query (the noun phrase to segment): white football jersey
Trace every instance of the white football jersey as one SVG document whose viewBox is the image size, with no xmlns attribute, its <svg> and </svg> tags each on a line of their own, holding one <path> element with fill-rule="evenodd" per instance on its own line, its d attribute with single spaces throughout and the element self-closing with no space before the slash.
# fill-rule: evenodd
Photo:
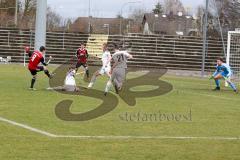
<svg viewBox="0 0 240 160">
<path fill-rule="evenodd" d="M 106 66 L 109 67 L 111 66 L 111 59 L 110 61 L 111 57 L 111 53 L 109 51 L 105 51 L 102 55 L 102 64 L 104 68 Z"/>
<path fill-rule="evenodd" d="M 69 72 L 68 72 L 66 77 L 65 80 L 65 85 L 76 86 L 76 84 L 75 77 L 74 77 L 76 73 L 76 71 L 74 70 Z"/>
<path fill-rule="evenodd" d="M 114 62 L 118 62 L 116 67 L 114 68 L 127 68 L 127 63 L 128 57 L 131 55 L 126 51 L 118 51 L 114 53 L 112 57 Z"/>
</svg>

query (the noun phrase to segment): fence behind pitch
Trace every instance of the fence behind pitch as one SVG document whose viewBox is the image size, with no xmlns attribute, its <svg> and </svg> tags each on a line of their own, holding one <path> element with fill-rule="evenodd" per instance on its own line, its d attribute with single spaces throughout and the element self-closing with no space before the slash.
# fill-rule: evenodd
<svg viewBox="0 0 240 160">
<path fill-rule="evenodd" d="M 131 51 L 135 58 L 129 62 L 129 65 L 137 67 L 151 67 L 156 68 L 164 66 L 170 69 L 199 71 L 201 69 L 202 49 L 202 40 L 200 37 L 160 35 L 145 35 L 139 34 L 123 35 L 111 35 L 107 36 L 97 35 L 91 35 L 78 33 L 60 32 L 47 32 L 47 43 L 46 45 L 48 54 L 54 57 L 53 63 L 60 64 L 72 57 L 82 41 L 91 45 L 90 51 L 93 55 L 98 54 L 99 50 L 101 47 L 101 42 L 118 43 L 123 47 Z M 30 46 L 33 50 L 34 38 L 34 31 L 29 30 L 7 29 L 0 29 L 0 57 L 4 57 L 11 56 L 13 62 L 20 63 L 24 63 L 24 46 Z M 206 57 L 206 71 L 212 70 L 215 65 L 215 59 L 220 56 L 224 56 L 222 44 L 221 40 L 217 39 L 208 39 L 208 53 Z"/>
</svg>

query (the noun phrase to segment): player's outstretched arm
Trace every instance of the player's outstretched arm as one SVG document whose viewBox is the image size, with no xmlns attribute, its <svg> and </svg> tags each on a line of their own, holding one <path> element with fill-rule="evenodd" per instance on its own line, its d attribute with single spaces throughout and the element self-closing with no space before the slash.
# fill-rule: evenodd
<svg viewBox="0 0 240 160">
<path fill-rule="evenodd" d="M 211 75 L 209 79 L 212 80 L 210 79 L 214 79 L 214 78 L 219 72 L 217 68 L 216 71 Z"/>
<path fill-rule="evenodd" d="M 75 53 L 75 56 L 78 60 L 79 55 L 78 57 L 78 53 L 79 49 L 77 49 Z"/>
<path fill-rule="evenodd" d="M 212 74 L 209 78 L 209 80 L 214 79 L 214 76 Z"/>
<path fill-rule="evenodd" d="M 33 52 L 31 51 L 28 52 L 30 53 L 27 53 L 30 59 L 31 55 L 32 57 Z"/>
<path fill-rule="evenodd" d="M 48 65 L 51 61 L 52 60 L 52 56 L 50 56 L 48 62 L 46 63 L 44 58 L 41 59 L 41 63 L 45 66 L 49 66 Z"/>
<path fill-rule="evenodd" d="M 122 53 L 128 58 L 126 59 L 133 59 L 133 55 L 132 55 L 127 51 L 119 51 Z"/>
<path fill-rule="evenodd" d="M 51 56 L 50 55 L 48 62 L 46 63 L 47 65 L 50 64 L 51 60 L 52 62 L 53 57 Z"/>
<path fill-rule="evenodd" d="M 30 58 L 31 57 L 33 53 L 30 49 L 30 47 L 25 47 L 25 52 L 29 57 Z"/>
<path fill-rule="evenodd" d="M 133 59 L 133 55 L 132 55 L 128 53 L 128 59 Z"/>
<path fill-rule="evenodd" d="M 43 59 L 42 57 L 41 62 L 44 66 L 45 66 L 49 65 L 46 63 L 44 57 Z"/>
</svg>

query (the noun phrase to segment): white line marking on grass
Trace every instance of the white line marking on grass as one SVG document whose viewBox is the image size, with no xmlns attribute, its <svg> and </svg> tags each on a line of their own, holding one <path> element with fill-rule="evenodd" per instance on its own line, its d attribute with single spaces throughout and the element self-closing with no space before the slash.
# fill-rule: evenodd
<svg viewBox="0 0 240 160">
<path fill-rule="evenodd" d="M 119 140 L 138 139 L 167 139 L 186 140 L 192 140 L 194 139 L 199 140 L 203 139 L 201 140 L 240 140 L 240 137 L 201 137 L 194 137 L 188 136 L 190 137 L 184 136 L 180 137 L 176 136 L 177 137 L 171 136 L 111 136 L 113 135 L 105 136 L 82 136 L 64 135 L 58 135 L 52 134 L 48 132 L 35 128 L 31 127 L 27 125 L 23 124 L 10 120 L 0 117 L 0 121 L 13 125 L 18 127 L 23 128 L 32 132 L 34 132 L 48 137 L 55 138 L 67 138 L 86 139 L 94 139 L 113 140 Z"/>
<path fill-rule="evenodd" d="M 239 99 L 236 99 L 224 97 L 213 95 L 206 94 L 200 93 L 191 92 L 187 91 L 178 91 L 180 92 L 190 94 L 203 96 L 215 98 L 227 100 L 236 101 L 240 101 Z M 235 94 L 237 93 L 233 93 L 233 95 Z M 239 98 L 238 96 L 237 98 Z"/>
<path fill-rule="evenodd" d="M 67 136 L 61 135 L 57 135 L 57 138 L 70 138 L 87 139 L 117 139 L 115 140 L 120 139 L 120 140 L 127 139 L 180 139 L 178 140 L 184 139 L 182 140 L 191 139 L 198 139 L 215 140 L 240 140 L 240 138 L 238 137 L 185 137 L 163 136 L 75 136 L 65 135 Z"/>
<path fill-rule="evenodd" d="M 33 132 L 37 133 L 50 137 L 56 137 L 56 135 L 49 133 L 48 132 L 37 129 L 24 124 L 23 124 L 13 121 L 0 117 L 0 121 L 5 122 L 9 124 L 23 128 Z"/>
</svg>

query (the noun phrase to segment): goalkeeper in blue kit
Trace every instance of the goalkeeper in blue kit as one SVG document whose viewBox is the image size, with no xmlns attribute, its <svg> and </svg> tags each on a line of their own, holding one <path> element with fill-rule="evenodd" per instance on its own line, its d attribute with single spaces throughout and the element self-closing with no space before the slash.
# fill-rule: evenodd
<svg viewBox="0 0 240 160">
<path fill-rule="evenodd" d="M 218 91 L 220 90 L 220 79 L 225 79 L 226 81 L 229 85 L 234 91 L 234 92 L 238 93 L 238 91 L 234 83 L 232 81 L 231 83 L 230 76 L 232 75 L 232 71 L 229 65 L 225 63 L 224 62 L 223 58 L 218 58 L 217 61 L 216 71 L 214 73 L 211 77 L 210 79 L 214 79 L 216 84 L 216 88 L 213 90 Z"/>
</svg>

